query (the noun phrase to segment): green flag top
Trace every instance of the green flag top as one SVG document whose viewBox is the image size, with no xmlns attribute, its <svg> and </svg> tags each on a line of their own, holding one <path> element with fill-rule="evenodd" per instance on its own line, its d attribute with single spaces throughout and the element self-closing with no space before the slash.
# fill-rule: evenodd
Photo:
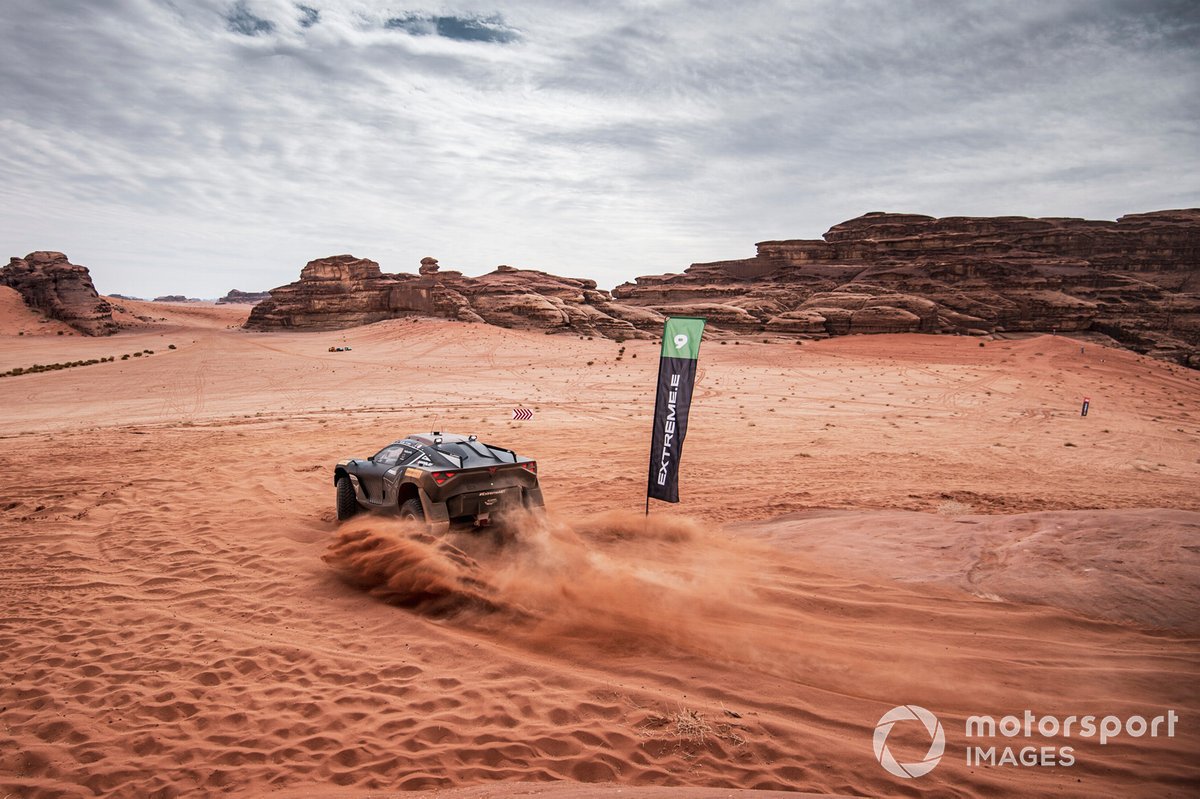
<svg viewBox="0 0 1200 799">
<path fill-rule="evenodd" d="M 700 344 L 705 322 L 705 318 L 685 317 L 668 317 L 665 323 L 661 357 L 668 358 L 698 359 Z"/>
</svg>

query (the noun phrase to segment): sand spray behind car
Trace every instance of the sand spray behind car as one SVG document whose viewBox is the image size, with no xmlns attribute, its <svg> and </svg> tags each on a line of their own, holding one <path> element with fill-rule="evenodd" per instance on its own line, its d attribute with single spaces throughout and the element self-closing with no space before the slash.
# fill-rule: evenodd
<svg viewBox="0 0 1200 799">
<path fill-rule="evenodd" d="M 506 640 L 543 650 L 673 650 L 704 654 L 783 676 L 794 676 L 805 669 L 793 650 L 785 655 L 780 643 L 796 634 L 774 601 L 763 601 L 756 583 L 772 562 L 768 550 L 687 517 L 616 511 L 569 520 L 534 515 L 515 521 L 507 535 L 453 534 L 438 539 L 398 520 L 367 516 L 344 523 L 323 559 L 349 581 L 385 601 L 480 631 L 502 634 Z"/>
</svg>

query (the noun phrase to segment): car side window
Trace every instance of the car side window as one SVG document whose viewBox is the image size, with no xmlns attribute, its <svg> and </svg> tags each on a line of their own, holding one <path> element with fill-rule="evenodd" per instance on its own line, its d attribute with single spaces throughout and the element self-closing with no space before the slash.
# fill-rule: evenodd
<svg viewBox="0 0 1200 799">
<path fill-rule="evenodd" d="M 420 454 L 419 451 L 406 446 L 402 448 L 399 458 L 398 463 L 403 464 L 408 464 L 412 462 L 416 456 Z"/>
<path fill-rule="evenodd" d="M 401 452 L 404 448 L 399 445 L 395 445 L 384 448 L 373 458 L 376 464 L 390 467 L 396 465 L 399 460 Z"/>
</svg>

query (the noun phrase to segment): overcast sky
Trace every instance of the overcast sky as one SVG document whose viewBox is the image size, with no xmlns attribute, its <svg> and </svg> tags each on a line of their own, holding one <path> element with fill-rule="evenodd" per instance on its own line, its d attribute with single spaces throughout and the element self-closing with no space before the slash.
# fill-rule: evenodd
<svg viewBox="0 0 1200 799">
<path fill-rule="evenodd" d="M 0 9 L 0 256 L 59 249 L 90 269 L 102 293 L 215 297 L 232 288 L 260 290 L 291 282 L 310 259 L 345 252 L 379 261 L 385 271 L 415 271 L 421 256 L 476 275 L 503 263 L 596 280 L 605 288 L 639 275 L 681 270 L 693 262 L 753 256 L 756 240 L 818 237 L 834 223 L 874 210 L 950 215 L 1022 214 L 1115 218 L 1123 213 L 1200 206 L 1200 3 L 1098 0 L 1022 2 L 614 1 L 467 2 L 445 5 L 332 0 L 3 0 Z"/>
</svg>

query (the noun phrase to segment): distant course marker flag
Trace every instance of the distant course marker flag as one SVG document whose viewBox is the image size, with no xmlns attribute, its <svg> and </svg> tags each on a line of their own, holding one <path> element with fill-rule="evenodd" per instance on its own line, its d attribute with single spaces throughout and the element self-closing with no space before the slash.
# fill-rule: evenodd
<svg viewBox="0 0 1200 799">
<path fill-rule="evenodd" d="M 518 407 L 513 409 L 512 414 L 512 418 L 515 420 L 531 420 L 533 415 L 532 410 Z"/>
<path fill-rule="evenodd" d="M 1090 402 L 1090 398 L 1084 397 L 1081 412 L 1081 417 L 1086 417 L 1088 414 Z"/>
<path fill-rule="evenodd" d="M 678 476 L 683 444 L 686 431 L 701 339 L 706 319 L 693 317 L 668 317 L 665 323 L 660 360 L 650 457 L 646 505 L 647 516 L 651 497 L 669 503 L 678 503 Z"/>
</svg>

